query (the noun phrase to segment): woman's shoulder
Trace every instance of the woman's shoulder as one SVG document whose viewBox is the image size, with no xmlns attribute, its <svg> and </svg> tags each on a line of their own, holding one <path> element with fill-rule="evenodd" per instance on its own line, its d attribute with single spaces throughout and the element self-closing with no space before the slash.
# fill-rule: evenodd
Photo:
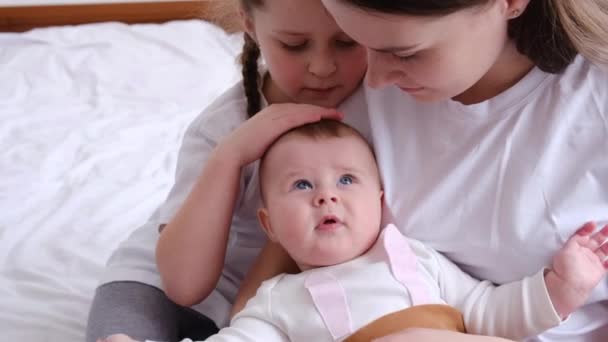
<svg viewBox="0 0 608 342">
<path fill-rule="evenodd" d="M 608 65 L 601 65 L 595 64 L 581 56 L 577 56 L 571 65 L 566 68 L 563 73 L 556 75 L 554 82 L 559 84 L 565 95 L 589 94 L 602 99 L 605 104 L 608 100 Z"/>
</svg>

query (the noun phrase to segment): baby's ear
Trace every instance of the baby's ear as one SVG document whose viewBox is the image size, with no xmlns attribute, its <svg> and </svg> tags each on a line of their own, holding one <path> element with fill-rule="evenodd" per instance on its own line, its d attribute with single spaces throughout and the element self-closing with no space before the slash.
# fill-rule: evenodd
<svg viewBox="0 0 608 342">
<path fill-rule="evenodd" d="M 277 239 L 273 231 L 270 223 L 269 216 L 267 208 L 262 208 L 258 209 L 257 214 L 258 220 L 262 228 L 270 240 L 277 243 Z"/>
</svg>

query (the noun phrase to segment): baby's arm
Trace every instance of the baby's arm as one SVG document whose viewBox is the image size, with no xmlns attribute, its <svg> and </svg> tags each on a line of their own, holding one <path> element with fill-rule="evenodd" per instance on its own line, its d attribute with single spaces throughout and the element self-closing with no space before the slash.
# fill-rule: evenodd
<svg viewBox="0 0 608 342">
<path fill-rule="evenodd" d="M 278 136 L 292 128 L 310 122 L 317 121 L 323 117 L 340 118 L 340 114 L 332 109 L 325 109 L 314 106 L 290 104 L 283 104 L 268 107 L 245 122 L 220 142 L 211 153 L 198 180 L 190 191 L 189 195 L 177 213 L 162 232 L 157 245 L 156 254 L 158 268 L 161 275 L 164 290 L 171 299 L 181 305 L 189 306 L 201 301 L 214 289 L 221 274 L 225 258 L 227 241 L 233 213 L 240 188 L 241 168 L 261 157 L 265 150 Z M 197 154 L 197 150 L 191 146 L 190 154 Z"/>
<path fill-rule="evenodd" d="M 263 282 L 279 274 L 286 273 L 296 273 L 300 271 L 296 264 L 280 245 L 269 241 L 258 256 L 250 271 L 249 271 L 241 285 L 230 314 L 231 318 L 242 310 L 248 301 L 253 297 L 260 286 Z"/>
<path fill-rule="evenodd" d="M 542 271 L 531 277 L 527 277 L 520 281 L 509 283 L 497 287 L 488 281 L 479 281 L 471 277 L 442 255 L 436 252 L 436 259 L 439 265 L 437 274 L 442 295 L 447 304 L 453 306 L 462 312 L 466 331 L 472 334 L 503 337 L 515 340 L 521 340 L 527 337 L 536 335 L 561 323 L 561 319 L 553 306 L 545 285 Z"/>
<path fill-rule="evenodd" d="M 548 291 L 556 311 L 564 318 L 583 305 L 599 282 L 606 274 L 608 263 L 605 259 L 608 253 L 608 244 L 604 244 L 608 236 L 608 224 L 594 234 L 596 227 L 594 223 L 587 223 L 574 234 L 558 252 L 553 259 L 552 269 L 546 273 L 545 280 Z"/>
<path fill-rule="evenodd" d="M 470 277 L 438 253 L 440 286 L 448 303 L 457 306 L 463 313 L 467 331 L 477 334 L 507 337 L 518 340 L 525 337 L 538 334 L 558 324 L 567 316 L 583 304 L 593 289 L 606 273 L 606 264 L 603 260 L 608 250 L 608 245 L 601 246 L 608 235 L 608 226 L 593 235 L 594 224 L 587 224 L 576 233 L 558 253 L 554 259 L 554 269 L 547 271 L 542 270 L 533 276 L 497 287 L 486 281 L 480 282 Z"/>
</svg>

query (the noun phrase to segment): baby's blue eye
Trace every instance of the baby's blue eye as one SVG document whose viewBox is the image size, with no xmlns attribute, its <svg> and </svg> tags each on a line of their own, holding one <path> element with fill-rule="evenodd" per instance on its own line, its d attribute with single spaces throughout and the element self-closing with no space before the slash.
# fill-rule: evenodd
<svg viewBox="0 0 608 342">
<path fill-rule="evenodd" d="M 299 180 L 294 183 L 294 188 L 301 190 L 303 190 L 312 189 L 312 185 L 309 181 L 305 180 Z"/>
<path fill-rule="evenodd" d="M 345 175 L 340 178 L 339 183 L 343 185 L 349 185 L 353 183 L 353 180 L 352 176 L 349 175 Z"/>
</svg>

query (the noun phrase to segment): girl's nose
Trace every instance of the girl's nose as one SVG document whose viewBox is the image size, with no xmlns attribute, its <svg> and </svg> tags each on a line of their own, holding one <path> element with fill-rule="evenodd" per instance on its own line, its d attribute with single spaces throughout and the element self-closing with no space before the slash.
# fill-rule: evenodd
<svg viewBox="0 0 608 342">
<path fill-rule="evenodd" d="M 334 58 L 330 52 L 326 51 L 319 51 L 314 53 L 309 63 L 309 72 L 319 78 L 326 78 L 332 75 L 337 69 L 336 63 Z"/>
</svg>

